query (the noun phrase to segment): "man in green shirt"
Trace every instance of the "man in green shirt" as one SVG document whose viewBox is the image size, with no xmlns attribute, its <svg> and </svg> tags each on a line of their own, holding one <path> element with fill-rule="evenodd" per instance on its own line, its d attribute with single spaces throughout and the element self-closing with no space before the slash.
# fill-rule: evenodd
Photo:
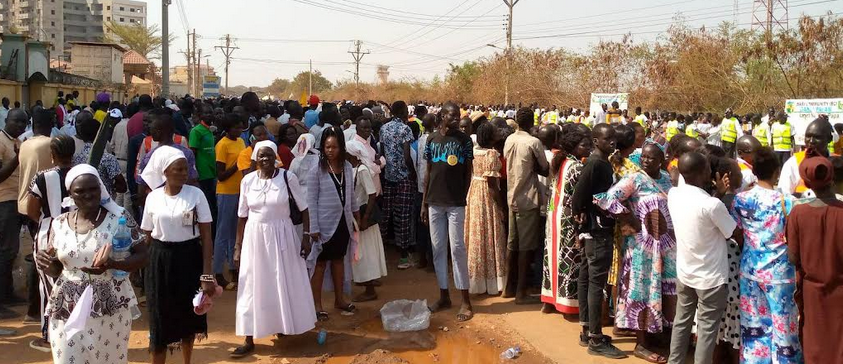
<svg viewBox="0 0 843 364">
<path fill-rule="evenodd" d="M 190 130 L 188 140 L 189 146 L 194 153 L 199 178 L 198 179 L 200 189 L 203 191 L 210 206 L 212 216 L 216 216 L 217 212 L 216 199 L 216 170 L 215 141 L 213 133 L 210 128 L 214 115 L 213 110 L 210 105 L 202 103 L 197 108 L 197 117 L 199 122 L 195 127 Z"/>
</svg>

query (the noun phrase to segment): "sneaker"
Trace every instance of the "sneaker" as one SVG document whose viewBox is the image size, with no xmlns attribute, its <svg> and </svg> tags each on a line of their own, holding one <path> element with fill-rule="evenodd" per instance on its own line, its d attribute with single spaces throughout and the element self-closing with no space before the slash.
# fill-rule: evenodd
<svg viewBox="0 0 843 364">
<path fill-rule="evenodd" d="M 584 333 L 580 333 L 579 338 L 579 345 L 582 347 L 588 347 L 589 345 L 589 338 L 588 334 Z M 602 342 L 606 343 L 607 344 L 611 344 L 612 342 L 612 337 L 604 335 L 602 337 Z"/>
<path fill-rule="evenodd" d="M 404 270 L 410 268 L 411 266 L 410 262 L 408 258 L 401 258 L 397 267 L 400 270 Z"/>
<path fill-rule="evenodd" d="M 589 343 L 588 351 L 587 351 L 590 355 L 606 357 L 612 359 L 620 359 L 627 358 L 627 355 L 622 351 L 613 345 L 602 340 L 598 345 L 594 345 L 593 343 Z"/>
</svg>

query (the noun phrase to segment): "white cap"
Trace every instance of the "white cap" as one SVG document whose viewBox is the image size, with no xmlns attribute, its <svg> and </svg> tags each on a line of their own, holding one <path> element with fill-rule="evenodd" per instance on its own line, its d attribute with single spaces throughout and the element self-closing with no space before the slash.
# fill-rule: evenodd
<svg viewBox="0 0 843 364">
<path fill-rule="evenodd" d="M 115 108 L 109 111 L 109 117 L 117 119 L 122 119 L 123 117 L 123 115 L 120 109 Z"/>
</svg>

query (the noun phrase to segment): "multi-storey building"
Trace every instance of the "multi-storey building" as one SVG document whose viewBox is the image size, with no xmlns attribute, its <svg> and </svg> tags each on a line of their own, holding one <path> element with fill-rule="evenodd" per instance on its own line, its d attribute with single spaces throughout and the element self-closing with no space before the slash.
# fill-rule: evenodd
<svg viewBox="0 0 843 364">
<path fill-rule="evenodd" d="M 39 40 L 52 43 L 53 58 L 58 58 L 70 54 L 69 49 L 70 42 L 102 42 L 105 35 L 109 33 L 108 24 L 112 22 L 122 25 L 147 25 L 147 3 L 133 0 L 0 0 L 0 32 L 15 32 Z"/>
</svg>

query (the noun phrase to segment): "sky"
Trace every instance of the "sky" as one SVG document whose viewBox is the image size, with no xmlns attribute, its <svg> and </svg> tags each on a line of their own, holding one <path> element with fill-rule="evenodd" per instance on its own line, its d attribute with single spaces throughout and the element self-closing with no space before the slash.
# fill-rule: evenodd
<svg viewBox="0 0 843 364">
<path fill-rule="evenodd" d="M 299 72 L 308 70 L 308 62 L 332 82 L 353 79 L 353 40 L 361 40 L 361 50 L 370 53 L 363 56 L 360 67 L 360 79 L 364 82 L 375 82 L 377 64 L 390 66 L 390 80 L 409 79 L 429 80 L 438 75 L 443 77 L 450 63 L 460 63 L 494 55 L 507 45 L 505 25 L 508 8 L 501 0 L 265 0 L 172 0 L 169 10 L 169 31 L 176 39 L 170 46 L 170 66 L 187 64 L 183 53 L 187 46 L 187 31 L 195 29 L 203 58 L 223 77 L 225 58 L 215 46 L 223 45 L 221 38 L 230 33 L 236 47 L 229 68 L 230 85 L 266 86 L 276 78 L 292 79 Z M 520 0 L 513 9 L 513 45 L 534 48 L 562 48 L 581 52 L 601 40 L 613 40 L 631 32 L 634 41 L 650 41 L 658 39 L 678 15 L 689 25 L 713 27 L 724 21 L 736 21 L 739 27 L 750 28 L 753 20 L 753 0 L 736 0 L 724 0 L 651 0 L 615 1 Z M 829 12 L 843 16 L 843 0 L 789 0 L 790 27 L 794 26 L 800 15 L 819 16 Z M 162 7 L 160 0 L 148 0 L 148 24 L 161 24 Z"/>
</svg>

